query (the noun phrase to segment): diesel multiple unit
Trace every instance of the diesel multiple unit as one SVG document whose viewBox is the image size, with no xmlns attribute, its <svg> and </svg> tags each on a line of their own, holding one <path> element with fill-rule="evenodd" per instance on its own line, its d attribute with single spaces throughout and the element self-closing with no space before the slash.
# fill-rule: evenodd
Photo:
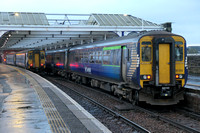
<svg viewBox="0 0 200 133">
<path fill-rule="evenodd" d="M 79 45 L 65 49 L 45 51 L 45 57 L 44 55 L 44 51 L 28 52 L 29 61 L 26 61 L 28 68 L 42 66 L 44 67 L 47 73 L 57 73 L 67 78 L 75 81 L 78 83 L 88 84 L 93 87 L 97 87 L 114 93 L 114 94 L 127 99 L 137 105 L 140 100 L 153 105 L 169 105 L 176 104 L 181 100 L 183 100 L 184 92 L 184 86 L 187 80 L 187 66 L 186 45 L 186 41 L 182 36 L 162 31 L 150 31 L 152 32 L 138 33 L 134 33 L 125 37 L 120 37 L 116 39 L 103 41 L 85 45 Z M 25 62 L 18 59 L 17 56 L 23 56 L 22 53 L 17 53 L 15 63 L 19 65 Z M 14 59 L 13 53 L 7 56 L 7 63 L 10 64 L 10 60 Z M 42 59 L 46 58 L 46 64 Z"/>
<path fill-rule="evenodd" d="M 7 64 L 19 66 L 27 69 L 36 71 L 40 71 L 45 69 L 45 51 L 43 50 L 24 50 L 26 51 L 13 52 L 6 54 L 6 62 Z"/>
</svg>

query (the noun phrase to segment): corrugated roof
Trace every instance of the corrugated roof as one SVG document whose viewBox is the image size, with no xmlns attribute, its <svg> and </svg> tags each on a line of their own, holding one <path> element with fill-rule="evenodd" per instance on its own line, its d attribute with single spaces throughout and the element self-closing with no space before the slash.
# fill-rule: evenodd
<svg viewBox="0 0 200 133">
<path fill-rule="evenodd" d="M 49 25 L 48 21 L 45 14 L 43 13 L 33 13 L 27 12 L 29 13 L 25 12 L 0 12 L 0 25 Z"/>
<path fill-rule="evenodd" d="M 107 26 L 159 26 L 159 25 L 142 19 L 140 18 L 135 17 L 130 15 L 118 14 L 92 14 L 88 20 L 88 25 L 92 25 Z"/>
<path fill-rule="evenodd" d="M 112 38 L 116 38 L 119 36 L 125 36 L 133 32 L 145 31 L 154 30 L 164 30 L 163 26 L 129 15 L 117 14 L 54 14 L 34 13 L 18 12 L 18 14 L 15 12 L 0 12 L 0 49 L 30 48 L 36 48 L 55 49 L 68 47 L 76 45 L 80 45 L 95 42 Z"/>
</svg>

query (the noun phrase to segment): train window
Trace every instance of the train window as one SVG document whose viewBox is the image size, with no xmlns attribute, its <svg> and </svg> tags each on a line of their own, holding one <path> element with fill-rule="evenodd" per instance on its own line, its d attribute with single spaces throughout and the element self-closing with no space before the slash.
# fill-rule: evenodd
<svg viewBox="0 0 200 133">
<path fill-rule="evenodd" d="M 183 59 L 183 47 L 175 47 L 175 60 L 178 61 L 182 61 Z"/>
<path fill-rule="evenodd" d="M 32 59 L 32 53 L 29 53 L 29 59 Z"/>
<path fill-rule="evenodd" d="M 93 51 L 94 63 L 96 63 L 97 54 L 96 56 L 96 54 L 98 53 L 94 52 Z"/>
<path fill-rule="evenodd" d="M 109 64 L 110 60 L 110 51 L 104 51 L 103 54 L 103 64 Z"/>
<path fill-rule="evenodd" d="M 86 52 L 84 54 L 84 63 L 88 63 L 88 58 L 89 54 L 90 53 Z"/>
<path fill-rule="evenodd" d="M 98 51 L 96 55 L 97 56 L 96 59 L 96 63 L 97 63 L 101 64 L 102 58 L 102 52 L 100 51 Z"/>
<path fill-rule="evenodd" d="M 75 54 L 75 62 L 79 62 L 79 53 L 77 51 Z"/>
<path fill-rule="evenodd" d="M 59 58 L 60 60 L 59 55 L 60 57 L 59 53 L 56 53 L 54 57 L 54 63 L 59 62 Z"/>
<path fill-rule="evenodd" d="M 98 52 L 95 52 L 95 60 L 96 58 L 95 63 L 98 63 Z"/>
<path fill-rule="evenodd" d="M 106 55 L 110 55 L 110 51 L 106 51 Z"/>
<path fill-rule="evenodd" d="M 174 43 L 176 44 L 174 45 L 183 45 L 183 42 L 178 41 Z"/>
<path fill-rule="evenodd" d="M 151 47 L 142 47 L 142 61 L 151 61 Z"/>
<path fill-rule="evenodd" d="M 117 55 L 116 57 L 117 53 L 117 50 L 112 50 L 111 53 L 111 60 L 114 66 L 115 65 L 117 64 Z"/>
<path fill-rule="evenodd" d="M 95 52 L 90 52 L 89 62 L 92 63 L 96 62 L 95 61 Z"/>
<path fill-rule="evenodd" d="M 59 62 L 63 64 L 64 64 L 65 53 L 63 52 L 61 53 L 60 54 L 60 58 Z"/>
<path fill-rule="evenodd" d="M 44 53 L 41 53 L 41 59 L 44 59 Z"/>
<path fill-rule="evenodd" d="M 79 62 L 83 63 L 83 53 L 84 52 L 80 51 L 79 56 Z"/>
<path fill-rule="evenodd" d="M 142 45 L 151 45 L 151 42 L 147 42 L 149 41 L 145 42 L 142 42 Z"/>
<path fill-rule="evenodd" d="M 121 49 L 115 49 L 117 50 L 112 50 L 110 56 L 112 64 L 113 65 L 119 65 L 120 64 L 119 61 L 120 57 L 118 57 L 120 50 Z"/>
<path fill-rule="evenodd" d="M 46 62 L 50 63 L 52 59 L 52 55 L 47 55 L 46 58 Z"/>
<path fill-rule="evenodd" d="M 73 53 L 74 55 L 73 51 L 71 52 L 70 53 L 69 58 L 69 62 L 74 62 L 73 59 Z"/>
</svg>

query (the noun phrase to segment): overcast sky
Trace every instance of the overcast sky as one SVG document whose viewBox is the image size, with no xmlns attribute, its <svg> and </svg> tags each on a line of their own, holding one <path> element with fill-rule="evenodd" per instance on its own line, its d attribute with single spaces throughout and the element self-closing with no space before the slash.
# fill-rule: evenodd
<svg viewBox="0 0 200 133">
<path fill-rule="evenodd" d="M 200 45 L 200 0 L 1 0 L 0 8 L 0 12 L 33 12 L 52 13 L 75 14 L 89 14 L 94 13 L 117 14 L 128 14 L 159 24 L 167 22 L 172 22 L 173 27 L 172 32 L 184 36 L 186 40 L 188 45 Z"/>
</svg>

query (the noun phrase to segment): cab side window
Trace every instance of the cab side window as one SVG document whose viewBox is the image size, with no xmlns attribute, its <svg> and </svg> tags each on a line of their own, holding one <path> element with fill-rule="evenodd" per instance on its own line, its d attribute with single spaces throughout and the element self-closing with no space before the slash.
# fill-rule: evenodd
<svg viewBox="0 0 200 133">
<path fill-rule="evenodd" d="M 175 47 L 175 60 L 178 61 L 182 61 L 183 59 L 183 47 Z"/>
<path fill-rule="evenodd" d="M 32 53 L 29 53 L 29 59 L 32 59 Z"/>
<path fill-rule="evenodd" d="M 41 59 L 44 59 L 45 55 L 44 57 L 44 53 L 41 53 Z"/>
<path fill-rule="evenodd" d="M 151 61 L 151 47 L 142 47 L 142 61 Z"/>
</svg>

